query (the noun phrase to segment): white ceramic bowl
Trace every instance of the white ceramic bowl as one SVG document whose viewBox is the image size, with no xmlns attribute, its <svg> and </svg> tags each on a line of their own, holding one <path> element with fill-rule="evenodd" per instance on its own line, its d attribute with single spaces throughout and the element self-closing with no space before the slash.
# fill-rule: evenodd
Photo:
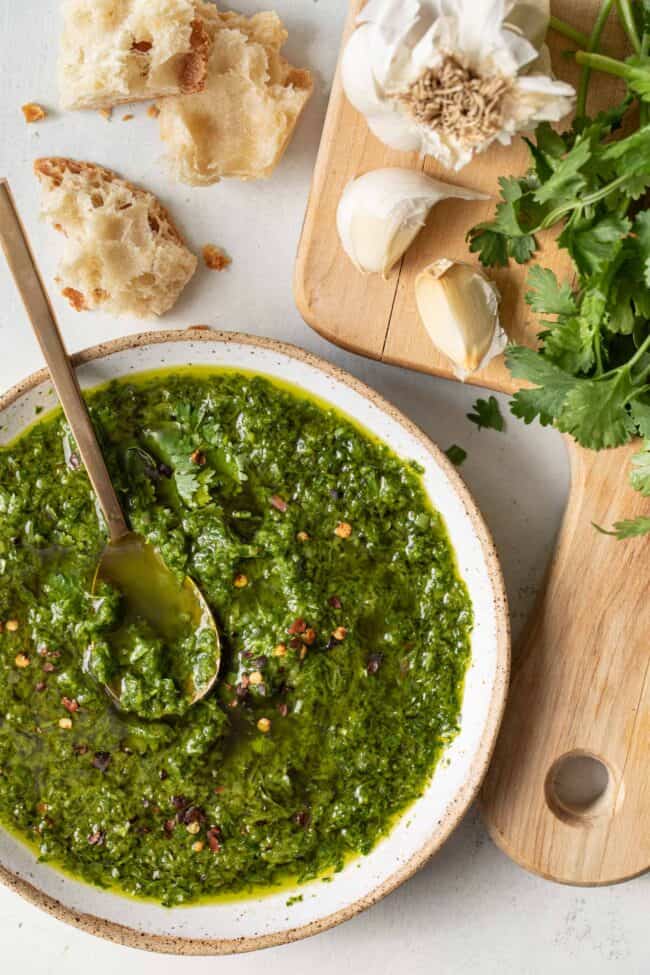
<svg viewBox="0 0 650 975">
<path fill-rule="evenodd" d="M 460 732 L 446 752 L 426 792 L 369 855 L 353 861 L 329 883 L 318 882 L 264 897 L 202 906 L 167 909 L 106 892 L 74 880 L 37 861 L 30 850 L 4 831 L 0 831 L 0 878 L 19 893 L 56 916 L 90 932 L 126 944 L 161 951 L 192 954 L 228 953 L 270 946 L 314 934 L 344 920 L 372 904 L 404 881 L 440 847 L 462 816 L 478 790 L 493 749 L 505 699 L 509 666 L 509 636 L 507 606 L 500 569 L 491 538 L 462 480 L 441 451 L 392 406 L 353 377 L 294 347 L 243 335 L 195 329 L 185 332 L 162 332 L 138 335 L 99 346 L 75 356 L 80 383 L 85 389 L 138 371 L 189 364 L 241 367 L 289 381 L 343 410 L 388 444 L 400 457 L 417 460 L 423 466 L 426 491 L 445 520 L 475 612 L 471 662 L 466 680 Z M 42 371 L 15 387 L 0 400 L 0 442 L 7 442 L 34 419 L 36 405 L 51 408 L 55 402 L 47 375 Z M 286 906 L 292 893 L 302 894 L 302 901 Z"/>
</svg>

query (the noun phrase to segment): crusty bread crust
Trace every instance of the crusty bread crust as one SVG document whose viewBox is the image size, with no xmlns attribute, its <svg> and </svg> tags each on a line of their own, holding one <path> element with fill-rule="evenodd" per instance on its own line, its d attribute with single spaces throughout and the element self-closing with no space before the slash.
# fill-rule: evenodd
<svg viewBox="0 0 650 975">
<path fill-rule="evenodd" d="M 77 312 L 101 308 L 110 313 L 146 318 L 161 314 L 171 308 L 196 269 L 197 259 L 187 248 L 183 237 L 167 210 L 153 194 L 123 179 L 112 171 L 94 163 L 62 157 L 44 157 L 34 161 L 34 170 L 44 189 L 44 200 L 51 204 L 43 211 L 54 228 L 68 238 L 57 279 L 63 294 Z M 103 215 L 118 229 L 117 233 L 102 232 Z M 70 179 L 74 180 L 71 195 Z"/>
<path fill-rule="evenodd" d="M 186 55 L 180 78 L 180 86 L 182 94 L 189 94 L 201 92 L 205 87 L 210 52 L 212 41 L 201 19 L 197 18 L 192 21 L 192 31 L 190 39 L 191 53 Z"/>
<path fill-rule="evenodd" d="M 35 160 L 33 166 L 35 174 L 40 178 L 44 177 L 52 180 L 55 185 L 60 185 L 65 172 L 99 178 L 108 183 L 119 183 L 133 195 L 148 198 L 150 209 L 154 218 L 158 220 L 166 235 L 181 246 L 186 246 L 186 242 L 166 209 L 155 196 L 148 191 L 120 177 L 113 171 L 94 163 L 76 160 L 66 157 L 42 157 Z"/>
</svg>

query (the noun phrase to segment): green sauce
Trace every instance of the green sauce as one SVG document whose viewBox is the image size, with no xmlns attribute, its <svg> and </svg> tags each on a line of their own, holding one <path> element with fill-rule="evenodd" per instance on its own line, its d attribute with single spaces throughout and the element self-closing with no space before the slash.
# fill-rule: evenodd
<svg viewBox="0 0 650 975">
<path fill-rule="evenodd" d="M 322 404 L 256 375 L 223 370 L 175 370 L 116 383 L 90 394 L 91 412 L 109 468 L 132 528 L 155 546 L 181 582 L 188 575 L 200 587 L 219 625 L 223 644 L 219 680 L 206 699 L 188 708 L 173 706 L 178 697 L 162 684 L 169 672 L 168 650 L 126 618 L 110 593 L 93 592 L 94 573 L 107 536 L 68 427 L 59 413 L 41 419 L 0 454 L 0 747 L 0 818 L 9 829 L 36 845 L 41 857 L 92 883 L 173 905 L 311 878 L 341 867 L 351 855 L 367 853 L 429 782 L 442 751 L 457 732 L 473 615 L 442 520 L 426 499 L 418 471 L 342 415 Z M 102 684 L 115 670 L 134 679 L 129 709 L 116 707 Z M 125 633 L 119 659 L 93 652 L 117 626 Z"/>
</svg>

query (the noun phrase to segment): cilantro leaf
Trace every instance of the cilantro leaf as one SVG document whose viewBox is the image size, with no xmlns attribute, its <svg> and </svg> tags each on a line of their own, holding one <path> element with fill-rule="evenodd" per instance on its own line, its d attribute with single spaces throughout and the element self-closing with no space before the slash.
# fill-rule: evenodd
<svg viewBox="0 0 650 975">
<path fill-rule="evenodd" d="M 582 446 L 596 450 L 619 446 L 629 441 L 634 435 L 636 430 L 634 421 L 626 408 L 633 392 L 633 385 L 626 370 L 607 380 L 579 380 L 566 397 L 561 414 L 557 420 L 558 429 L 573 436 Z"/>
<path fill-rule="evenodd" d="M 643 126 L 631 135 L 613 142 L 606 146 L 600 157 L 602 164 L 613 163 L 615 168 L 616 176 L 625 177 L 627 189 L 634 198 L 638 197 L 645 187 L 650 184 L 650 172 L 647 162 L 650 151 L 650 126 Z M 647 88 L 647 96 L 650 101 L 650 61 L 644 71 Z"/>
<path fill-rule="evenodd" d="M 577 311 L 574 294 L 569 284 L 565 282 L 560 285 L 555 274 L 552 270 L 536 265 L 530 269 L 527 282 L 530 289 L 525 297 L 527 302 L 534 311 L 546 314 L 565 316 L 575 315 Z"/>
<path fill-rule="evenodd" d="M 635 400 L 632 404 L 631 408 L 632 416 L 638 428 L 639 434 L 647 440 L 650 440 L 650 404 Z"/>
<path fill-rule="evenodd" d="M 482 399 L 478 399 L 473 406 L 474 413 L 468 413 L 466 417 L 480 429 L 493 429 L 499 432 L 503 432 L 505 428 L 505 422 L 500 410 L 499 404 L 494 396 L 490 396 L 488 400 Z"/>
<path fill-rule="evenodd" d="M 508 265 L 509 258 L 508 249 L 508 239 L 501 234 L 489 229 L 481 229 L 477 227 L 471 232 L 470 245 L 470 252 L 479 254 L 479 258 L 482 264 L 487 267 L 504 267 Z"/>
<path fill-rule="evenodd" d="M 614 530 L 608 531 L 599 526 L 594 523 L 594 526 L 600 533 L 614 536 L 620 540 L 628 539 L 641 536 L 650 533 L 650 516 L 640 516 L 634 519 L 623 520 L 615 523 Z"/>
<path fill-rule="evenodd" d="M 644 445 L 644 449 L 633 456 L 632 463 L 632 469 L 630 475 L 630 481 L 633 487 L 643 495 L 650 498 L 650 440 L 647 440 Z"/>
<path fill-rule="evenodd" d="M 643 277 L 645 285 L 650 289 L 650 210 L 640 212 L 636 217 L 634 228 L 639 255 L 643 270 Z"/>
<path fill-rule="evenodd" d="M 552 202 L 556 205 L 570 199 L 576 198 L 586 187 L 587 181 L 584 175 L 580 171 L 589 160 L 592 154 L 591 141 L 585 138 L 579 138 L 573 147 L 559 163 L 550 178 L 540 185 L 534 194 L 535 200 L 541 204 Z"/>
<path fill-rule="evenodd" d="M 537 243 L 535 237 L 531 235 L 523 235 L 525 236 L 513 237 L 508 241 L 508 253 L 510 257 L 520 264 L 524 264 L 528 262 L 537 250 Z"/>
<path fill-rule="evenodd" d="M 594 363 L 594 330 L 588 319 L 582 316 L 576 316 L 566 320 L 562 319 L 554 323 L 548 323 L 549 329 L 541 334 L 544 344 L 544 354 L 546 358 L 565 372 L 574 374 L 587 373 L 592 367 Z"/>
<path fill-rule="evenodd" d="M 560 238 L 561 245 L 569 249 L 574 260 L 583 275 L 599 274 L 617 255 L 621 242 L 630 232 L 631 224 L 628 219 L 609 214 L 596 222 L 591 221 L 581 225 L 580 223 L 569 225 L 562 234 Z"/>
<path fill-rule="evenodd" d="M 467 453 L 463 448 L 456 444 L 452 444 L 445 452 L 448 459 L 457 467 L 461 466 L 467 457 Z"/>
<path fill-rule="evenodd" d="M 511 412 L 529 424 L 538 416 L 542 425 L 549 425 L 561 413 L 568 394 L 577 384 L 577 380 L 534 350 L 523 346 L 512 346 L 506 352 L 506 360 L 513 377 L 526 380 L 537 385 L 537 388 L 520 390 L 515 395 L 511 403 Z"/>
</svg>

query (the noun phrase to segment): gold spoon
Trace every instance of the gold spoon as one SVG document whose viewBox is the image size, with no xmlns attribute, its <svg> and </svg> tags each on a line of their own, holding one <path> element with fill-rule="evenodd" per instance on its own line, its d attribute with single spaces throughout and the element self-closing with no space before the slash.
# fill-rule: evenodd
<svg viewBox="0 0 650 975">
<path fill-rule="evenodd" d="M 180 583 L 154 548 L 129 528 L 109 476 L 75 373 L 64 346 L 52 309 L 6 180 L 0 178 L 0 242 L 48 367 L 49 373 L 106 522 L 109 540 L 100 558 L 95 575 L 93 591 L 103 580 L 120 592 L 128 619 L 143 619 L 169 648 L 170 673 L 187 703 L 194 704 L 206 696 L 217 679 L 220 661 L 220 636 L 212 614 L 200 590 L 188 576 Z M 120 677 L 105 689 L 117 704 L 121 701 L 123 686 Z M 195 654 L 186 659 L 180 649 L 182 641 L 193 634 L 197 638 L 188 642 Z"/>
</svg>

